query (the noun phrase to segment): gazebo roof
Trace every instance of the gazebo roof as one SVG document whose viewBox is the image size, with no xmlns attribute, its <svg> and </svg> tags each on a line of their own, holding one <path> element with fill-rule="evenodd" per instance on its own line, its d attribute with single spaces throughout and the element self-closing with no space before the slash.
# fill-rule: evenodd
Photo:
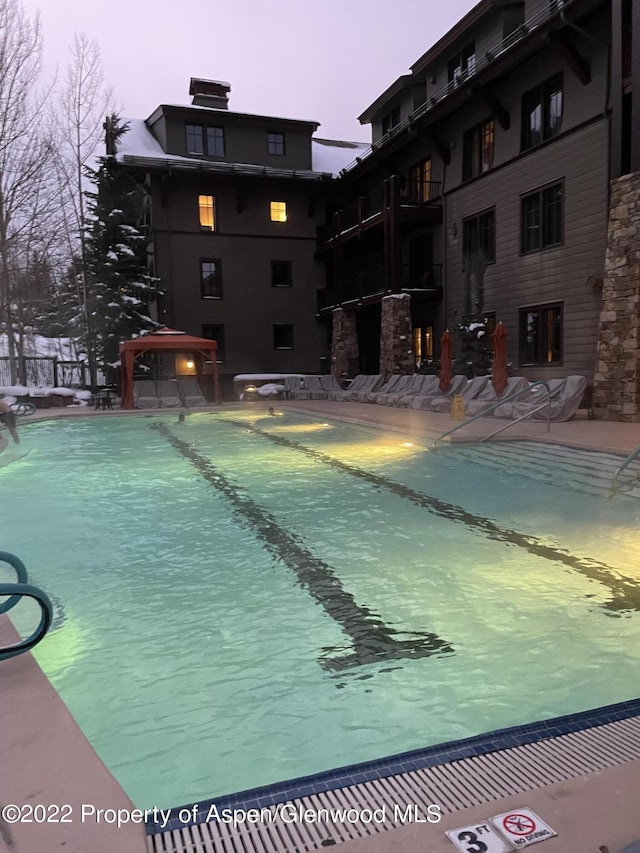
<svg viewBox="0 0 640 853">
<path fill-rule="evenodd" d="M 120 346 L 120 352 L 131 352 L 138 353 L 151 350 L 171 350 L 175 351 L 196 350 L 217 350 L 217 345 L 216 341 L 187 334 L 181 331 L 167 328 L 161 328 L 149 334 L 123 342 Z"/>
</svg>

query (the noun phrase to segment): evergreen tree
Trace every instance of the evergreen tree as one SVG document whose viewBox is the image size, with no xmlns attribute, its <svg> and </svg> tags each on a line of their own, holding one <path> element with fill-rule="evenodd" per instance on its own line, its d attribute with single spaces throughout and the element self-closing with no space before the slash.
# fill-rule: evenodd
<svg viewBox="0 0 640 853">
<path fill-rule="evenodd" d="M 113 154 L 117 140 L 129 128 L 120 125 L 117 117 L 111 117 L 107 122 L 107 156 L 103 157 L 97 170 L 89 170 L 90 179 L 96 190 L 87 194 L 92 221 L 86 241 L 87 281 L 87 325 L 97 362 L 107 367 L 117 367 L 120 342 L 158 327 L 158 323 L 150 317 L 150 307 L 159 294 L 158 279 L 150 275 L 147 266 L 147 236 L 144 224 L 145 197 L 143 189 L 133 176 L 118 164 Z"/>
</svg>

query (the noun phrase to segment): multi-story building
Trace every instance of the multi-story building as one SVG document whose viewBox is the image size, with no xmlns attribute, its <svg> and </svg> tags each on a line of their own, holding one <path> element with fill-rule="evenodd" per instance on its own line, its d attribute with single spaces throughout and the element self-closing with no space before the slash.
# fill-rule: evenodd
<svg viewBox="0 0 640 853">
<path fill-rule="evenodd" d="M 324 286 L 324 265 L 315 259 L 316 229 L 325 217 L 325 206 L 335 190 L 334 175 L 366 146 L 312 138 L 318 122 L 286 119 L 233 112 L 228 109 L 229 83 L 191 79 L 192 103 L 187 106 L 160 105 L 146 121 L 133 120 L 118 144 L 116 157 L 128 169 L 137 173 L 147 188 L 154 273 L 161 279 L 163 294 L 157 307 L 158 319 L 166 325 L 217 341 L 220 379 L 229 390 L 229 378 L 238 373 L 273 372 L 328 372 L 330 345 L 326 327 L 317 321 L 317 290 Z"/>
<path fill-rule="evenodd" d="M 595 385 L 596 404 L 605 416 L 640 420 L 640 264 L 637 248 L 640 233 L 640 33 L 640 4 L 627 0 L 482 0 L 361 114 L 360 122 L 371 127 L 371 146 L 314 139 L 316 124 L 228 112 L 225 84 L 192 81 L 195 102 L 189 107 L 161 107 L 125 141 L 118 155 L 123 163 L 146 174 L 152 201 L 156 269 L 168 291 L 159 309 L 168 324 L 219 339 L 226 371 L 324 371 L 331 341 L 331 370 L 338 378 L 356 372 L 411 373 L 419 362 L 438 355 L 440 333 L 463 322 L 469 310 L 505 327 L 512 370 L 531 379 L 583 374 Z M 474 268 L 479 253 L 484 261 L 483 289 L 469 289 Z"/>
<path fill-rule="evenodd" d="M 332 278 L 322 311 L 343 307 L 339 322 L 341 336 L 352 334 L 351 353 L 356 351 L 370 369 L 391 372 L 434 353 L 442 330 L 463 322 L 466 274 L 474 250 L 482 249 L 486 262 L 482 305 L 471 305 L 494 322 L 502 322 L 507 330 L 510 360 L 519 374 L 540 379 L 580 372 L 593 378 L 602 293 L 607 232 L 610 122 L 608 78 L 610 15 L 607 2 L 530 0 L 483 0 L 360 115 L 360 121 L 372 125 L 372 144 L 369 153 L 348 169 L 343 180 L 348 203 L 322 235 L 320 250 L 331 257 Z M 413 354 L 405 341 L 385 349 L 386 325 L 413 330 Z M 384 296 L 404 293 L 411 298 L 389 301 Z M 377 347 L 382 339 L 382 363 Z"/>
</svg>

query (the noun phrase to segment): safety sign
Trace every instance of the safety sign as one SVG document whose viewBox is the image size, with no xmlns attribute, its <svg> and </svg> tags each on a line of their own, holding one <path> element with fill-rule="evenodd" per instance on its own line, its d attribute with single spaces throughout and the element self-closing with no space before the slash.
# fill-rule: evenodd
<svg viewBox="0 0 640 853">
<path fill-rule="evenodd" d="M 462 853 L 512 853 L 513 846 L 505 841 L 488 822 L 480 823 L 474 825 L 446 831 L 447 836 Z"/>
<path fill-rule="evenodd" d="M 519 849 L 557 835 L 557 833 L 536 814 L 528 808 L 519 808 L 507 813 L 491 818 L 491 822 L 498 831 L 514 848 Z"/>
</svg>

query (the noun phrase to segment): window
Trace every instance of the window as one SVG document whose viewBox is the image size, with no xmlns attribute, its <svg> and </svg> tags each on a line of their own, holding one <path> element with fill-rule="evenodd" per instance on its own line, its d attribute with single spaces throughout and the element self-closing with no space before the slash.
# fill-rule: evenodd
<svg viewBox="0 0 640 853">
<path fill-rule="evenodd" d="M 395 108 L 382 117 L 382 131 L 383 135 L 389 132 L 400 124 L 400 107 L 395 107 Z"/>
<path fill-rule="evenodd" d="M 479 249 L 483 251 L 487 263 L 495 262 L 495 211 L 491 210 L 463 220 L 463 258 L 468 256 Z"/>
<path fill-rule="evenodd" d="M 273 345 L 275 350 L 293 349 L 293 325 L 289 324 L 273 324 Z"/>
<path fill-rule="evenodd" d="M 186 134 L 186 148 L 187 154 L 191 154 L 215 156 L 223 157 L 225 152 L 224 139 L 224 129 L 220 127 L 204 127 L 201 125 L 194 125 L 188 124 L 185 126 Z"/>
<path fill-rule="evenodd" d="M 429 201 L 431 197 L 431 160 L 427 159 L 410 168 L 409 173 L 409 185 L 407 195 L 410 200 L 425 203 Z"/>
<path fill-rule="evenodd" d="M 429 361 L 433 360 L 433 326 L 427 326 L 425 327 L 414 327 L 413 332 L 413 348 L 415 363 L 417 368 L 424 361 Z"/>
<path fill-rule="evenodd" d="M 292 265 L 290 261 L 271 261 L 271 282 L 273 287 L 292 287 Z"/>
<path fill-rule="evenodd" d="M 455 86 L 459 85 L 466 77 L 472 75 L 475 71 L 475 45 L 473 42 L 468 45 L 456 56 L 448 63 L 448 77 L 449 83 Z"/>
<path fill-rule="evenodd" d="M 202 326 L 202 337 L 207 339 L 216 341 L 217 345 L 217 355 L 216 359 L 217 363 L 223 363 L 225 359 L 224 325 L 220 324 L 206 324 Z"/>
<path fill-rule="evenodd" d="M 225 150 L 224 129 L 220 127 L 206 127 L 207 143 L 207 154 L 211 156 L 225 157 Z"/>
<path fill-rule="evenodd" d="M 222 299 L 223 295 L 221 267 L 221 260 L 205 260 L 201 261 L 201 298 L 206 299 Z"/>
<path fill-rule="evenodd" d="M 563 79 L 562 74 L 557 74 L 541 85 L 524 94 L 522 101 L 522 151 L 527 150 L 558 134 L 561 130 L 563 110 Z"/>
<path fill-rule="evenodd" d="M 280 201 L 270 201 L 270 215 L 271 221 L 278 222 L 287 222 L 287 207 L 286 202 Z"/>
<path fill-rule="evenodd" d="M 525 253 L 561 244 L 563 240 L 563 184 L 557 184 L 529 194 L 521 199 L 521 252 Z"/>
<path fill-rule="evenodd" d="M 216 230 L 215 211 L 215 199 L 213 196 L 205 195 L 199 195 L 198 198 L 200 228 L 203 230 L 212 231 Z"/>
<path fill-rule="evenodd" d="M 285 134 L 269 132 L 267 135 L 267 149 L 269 154 L 274 155 L 283 156 L 285 153 Z"/>
<path fill-rule="evenodd" d="M 494 152 L 494 121 L 490 119 L 479 124 L 465 132 L 463 139 L 463 180 L 469 180 L 489 170 L 493 166 Z"/>
<path fill-rule="evenodd" d="M 188 154 L 204 154 L 203 125 L 194 125 L 186 124 L 186 149 Z"/>
<path fill-rule="evenodd" d="M 519 321 L 520 341 L 520 365 L 545 365 L 560 364 L 562 360 L 562 304 L 555 304 L 521 309 Z"/>
</svg>

